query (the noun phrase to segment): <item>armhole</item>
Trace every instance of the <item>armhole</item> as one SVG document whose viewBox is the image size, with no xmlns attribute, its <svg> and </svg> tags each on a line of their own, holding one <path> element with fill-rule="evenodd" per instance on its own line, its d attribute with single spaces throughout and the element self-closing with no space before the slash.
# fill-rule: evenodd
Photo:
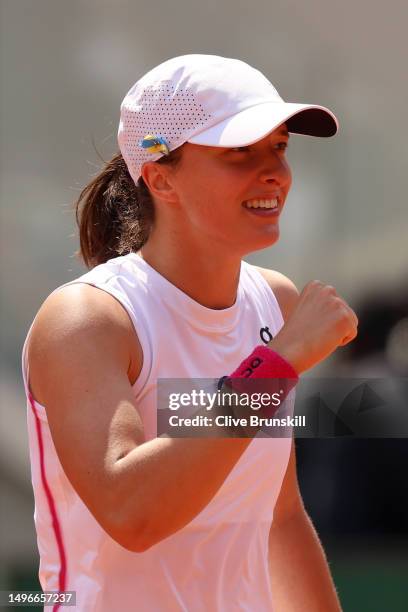
<svg viewBox="0 0 408 612">
<path fill-rule="evenodd" d="M 22 351 L 22 374 L 27 404 L 27 409 L 31 406 L 34 416 L 42 421 L 47 421 L 46 410 L 44 406 L 37 401 L 36 401 L 31 392 L 29 384 L 29 366 L 27 352 L 28 343 L 32 328 L 34 324 L 35 318 L 30 327 L 25 340 Z"/>
<path fill-rule="evenodd" d="M 284 324 L 284 318 L 278 301 L 273 290 L 262 274 L 257 268 L 256 266 L 249 264 L 245 262 L 251 269 L 251 273 L 247 267 L 247 270 L 250 276 L 253 272 L 253 274 L 260 283 L 264 290 L 267 300 L 271 307 L 273 314 L 277 315 L 278 319 L 278 324 L 279 330 Z"/>
<path fill-rule="evenodd" d="M 29 367 L 27 353 L 27 349 L 28 343 L 32 328 L 34 324 L 34 320 L 29 329 L 23 346 L 22 353 L 22 374 L 25 392 L 28 399 L 31 394 L 29 387 Z"/>
</svg>

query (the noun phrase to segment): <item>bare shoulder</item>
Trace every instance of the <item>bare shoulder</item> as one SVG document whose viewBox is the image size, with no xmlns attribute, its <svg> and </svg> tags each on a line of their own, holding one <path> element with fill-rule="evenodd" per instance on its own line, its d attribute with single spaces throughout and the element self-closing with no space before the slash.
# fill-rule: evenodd
<svg viewBox="0 0 408 612">
<path fill-rule="evenodd" d="M 288 277 L 277 271 L 255 266 L 268 283 L 275 295 L 282 312 L 284 320 L 287 320 L 295 305 L 299 297 L 299 292 L 294 283 Z"/>
<path fill-rule="evenodd" d="M 48 296 L 39 310 L 35 320 L 30 338 L 30 349 L 38 342 L 46 341 L 53 338 L 63 340 L 74 334 L 93 334 L 99 331 L 112 332 L 129 332 L 131 322 L 123 306 L 112 295 L 100 289 L 84 283 L 76 283 L 62 288 Z"/>
<path fill-rule="evenodd" d="M 62 288 L 50 295 L 43 303 L 36 316 L 30 336 L 27 351 L 30 370 L 30 386 L 35 399 L 41 403 L 42 387 L 41 379 L 44 372 L 44 362 L 62 352 L 77 351 L 78 356 L 84 347 L 91 345 L 106 349 L 106 357 L 114 346 L 114 352 L 126 366 L 130 378 L 136 379 L 140 372 L 142 359 L 142 349 L 131 321 L 126 311 L 119 301 L 105 291 L 84 283 L 76 283 Z"/>
<path fill-rule="evenodd" d="M 123 308 L 118 301 L 111 295 L 105 291 L 86 283 L 75 283 L 64 287 L 50 294 L 44 302 L 39 310 L 36 320 L 39 324 L 46 318 L 55 319 L 64 319 L 64 325 L 67 321 L 67 318 L 71 320 L 73 325 L 82 325 L 103 320 L 104 324 L 108 319 L 118 323 L 126 324 L 126 314 Z"/>
</svg>

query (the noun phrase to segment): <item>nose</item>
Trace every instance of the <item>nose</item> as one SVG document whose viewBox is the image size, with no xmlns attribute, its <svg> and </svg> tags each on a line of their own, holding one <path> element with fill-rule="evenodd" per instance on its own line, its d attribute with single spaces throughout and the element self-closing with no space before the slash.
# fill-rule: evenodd
<svg viewBox="0 0 408 612">
<path fill-rule="evenodd" d="M 267 156 L 263 165 L 259 173 L 259 178 L 260 182 L 270 185 L 271 184 L 275 184 L 287 188 L 291 183 L 291 170 L 288 162 L 282 155 L 276 154 Z"/>
</svg>

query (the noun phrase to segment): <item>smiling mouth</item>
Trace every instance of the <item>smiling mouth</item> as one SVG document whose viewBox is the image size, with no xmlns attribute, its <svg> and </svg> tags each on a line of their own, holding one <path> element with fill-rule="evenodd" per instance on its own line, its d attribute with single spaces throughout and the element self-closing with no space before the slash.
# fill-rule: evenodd
<svg viewBox="0 0 408 612">
<path fill-rule="evenodd" d="M 277 197 L 276 198 L 266 199 L 255 199 L 244 201 L 242 205 L 248 212 L 263 216 L 276 216 L 280 211 L 279 201 Z"/>
<path fill-rule="evenodd" d="M 277 210 L 279 206 L 278 198 L 273 198 L 269 199 L 254 199 L 243 202 L 244 208 L 251 210 L 255 209 L 268 210 Z"/>
</svg>

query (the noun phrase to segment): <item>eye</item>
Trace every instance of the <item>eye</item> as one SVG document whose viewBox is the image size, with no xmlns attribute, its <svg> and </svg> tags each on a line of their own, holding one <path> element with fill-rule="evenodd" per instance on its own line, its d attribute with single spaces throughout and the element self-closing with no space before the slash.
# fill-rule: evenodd
<svg viewBox="0 0 408 612">
<path fill-rule="evenodd" d="M 234 152 L 244 152 L 249 151 L 249 147 L 247 146 L 243 146 L 239 147 L 231 148 L 231 151 Z"/>
<path fill-rule="evenodd" d="M 284 151 L 288 148 L 289 144 L 288 142 L 284 141 L 281 142 L 277 144 L 278 149 Z"/>
</svg>

